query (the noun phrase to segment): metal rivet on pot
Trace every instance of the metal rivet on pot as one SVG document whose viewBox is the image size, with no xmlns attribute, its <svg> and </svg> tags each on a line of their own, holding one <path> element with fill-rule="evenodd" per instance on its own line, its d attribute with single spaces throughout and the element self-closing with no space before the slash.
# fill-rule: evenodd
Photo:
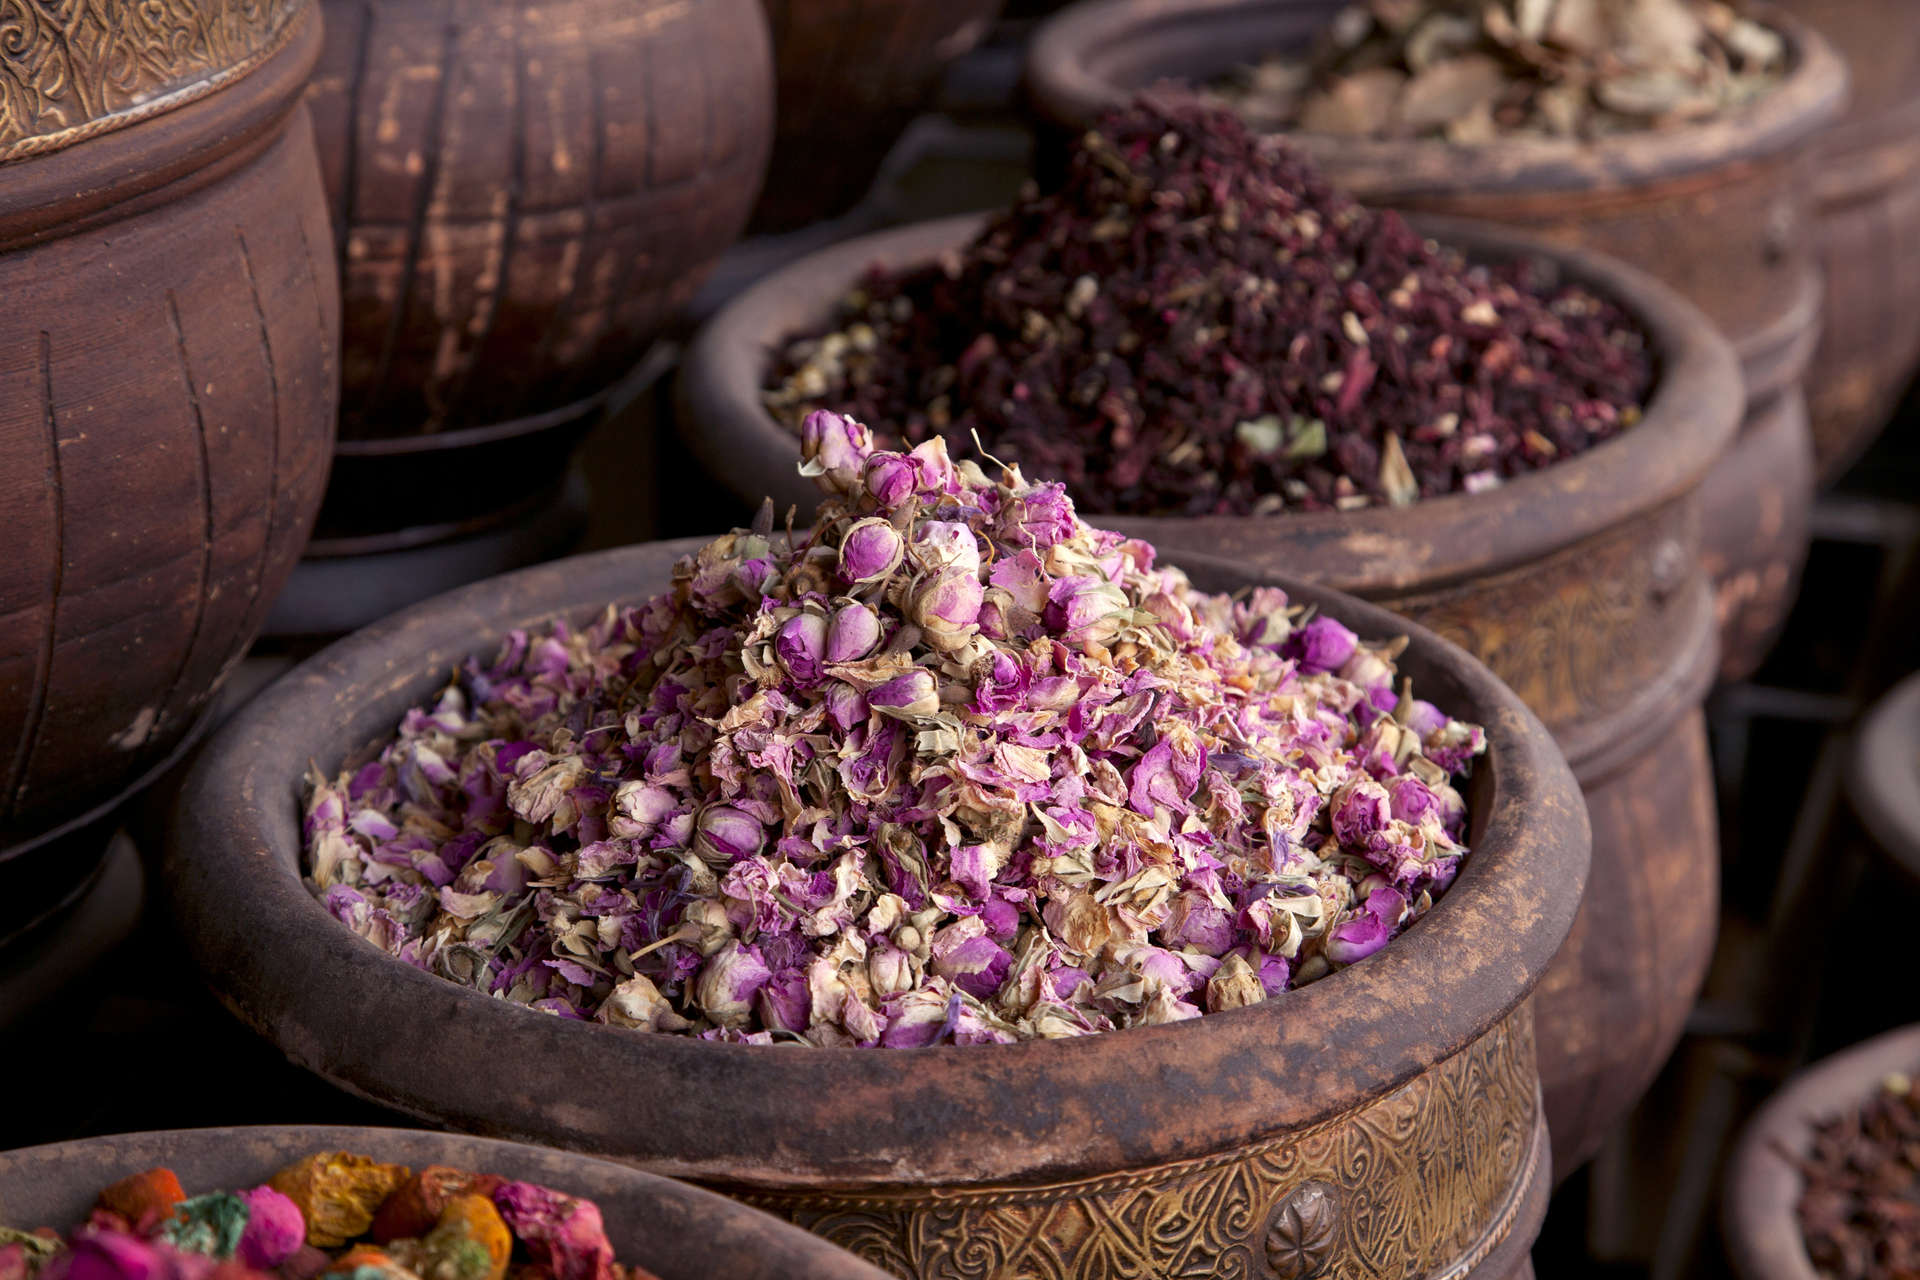
<svg viewBox="0 0 1920 1280">
<path fill-rule="evenodd" d="M 1664 604 L 1679 590 L 1688 577 L 1688 557 L 1679 542 L 1673 539 L 1666 539 L 1659 542 L 1652 553 L 1649 575 L 1649 593 L 1655 604 Z"/>
<path fill-rule="evenodd" d="M 1305 1280 L 1318 1275 L 1325 1269 L 1333 1253 L 1339 1219 L 1339 1205 L 1336 1191 L 1325 1183 L 1307 1182 L 1294 1189 L 1278 1204 L 1269 1223 L 1264 1240 L 1264 1251 L 1268 1274 L 1278 1280 Z"/>
</svg>

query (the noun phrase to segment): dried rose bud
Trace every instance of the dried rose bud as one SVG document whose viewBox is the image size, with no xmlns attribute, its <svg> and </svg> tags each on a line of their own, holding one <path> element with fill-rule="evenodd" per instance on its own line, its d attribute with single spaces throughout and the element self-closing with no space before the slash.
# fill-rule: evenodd
<svg viewBox="0 0 1920 1280">
<path fill-rule="evenodd" d="M 803 472 L 827 477 L 837 484 L 850 484 L 858 479 L 871 446 L 870 433 L 864 425 L 839 414 L 822 409 L 808 414 L 802 425 L 802 452 L 806 462 Z"/>
<path fill-rule="evenodd" d="M 886 940 L 874 944 L 867 958 L 868 979 L 875 995 L 883 996 L 911 989 L 916 981 L 912 958 L 903 950 Z"/>
<path fill-rule="evenodd" d="M 1342 846 L 1359 847 L 1372 835 L 1385 829 L 1392 815 L 1388 795 L 1383 787 L 1369 778 L 1361 777 L 1349 783 L 1334 794 L 1331 813 L 1332 828 L 1335 838 Z"/>
<path fill-rule="evenodd" d="M 614 791 L 607 820 L 608 835 L 618 838 L 631 838 L 649 836 L 678 806 L 678 800 L 672 791 L 663 786 L 635 780 L 621 783 Z"/>
<path fill-rule="evenodd" d="M 1049 590 L 1049 603 L 1044 616 L 1048 627 L 1070 643 L 1081 645 L 1106 644 L 1116 638 L 1131 610 L 1125 591 L 1113 583 L 1090 575 L 1057 579 Z"/>
<path fill-rule="evenodd" d="M 1398 700 L 1392 689 L 1394 670 L 1391 664 L 1376 651 L 1363 647 L 1358 649 L 1338 669 L 1339 676 L 1367 691 L 1369 700 L 1377 711 L 1392 712 Z"/>
<path fill-rule="evenodd" d="M 1258 974 L 1242 955 L 1234 954 L 1228 956 L 1207 983 L 1206 994 L 1207 1008 L 1213 1012 L 1245 1007 L 1263 1002 L 1268 997 Z"/>
<path fill-rule="evenodd" d="M 733 806 L 722 804 L 712 804 L 701 810 L 695 822 L 694 852 L 710 865 L 725 866 L 758 854 L 765 844 L 766 830 L 759 820 Z"/>
<path fill-rule="evenodd" d="M 866 698 L 853 686 L 843 683 L 836 683 L 829 688 L 825 698 L 828 717 L 836 727 L 843 732 L 868 719 L 869 710 Z"/>
<path fill-rule="evenodd" d="M 871 517 L 854 523 L 845 534 L 840 546 L 839 571 L 843 580 L 853 586 L 883 580 L 894 572 L 904 560 L 905 544 L 900 535 L 886 519 Z"/>
<path fill-rule="evenodd" d="M 827 658 L 829 625 L 827 619 L 810 611 L 795 616 L 782 625 L 775 638 L 774 649 L 783 666 L 794 679 L 804 685 L 817 681 Z"/>
<path fill-rule="evenodd" d="M 798 1033 L 807 1030 L 811 1009 L 811 1000 L 805 972 L 798 968 L 791 968 L 773 976 L 755 993 L 754 1006 L 761 1024 L 767 1028 Z"/>
<path fill-rule="evenodd" d="M 913 461 L 903 454 L 888 451 L 876 453 L 866 462 L 864 484 L 867 491 L 883 507 L 896 508 L 904 504 L 914 493 L 918 480 L 918 470 Z"/>
<path fill-rule="evenodd" d="M 939 648 L 950 651 L 978 629 L 978 617 L 983 598 L 983 588 L 975 570 L 955 566 L 942 569 L 930 577 L 925 577 L 916 583 L 908 601 L 908 616 L 923 629 L 929 641 Z"/>
<path fill-rule="evenodd" d="M 913 531 L 910 550 L 916 564 L 924 570 L 962 569 L 977 576 L 980 565 L 978 541 L 974 531 L 965 524 L 951 521 L 921 520 Z"/>
<path fill-rule="evenodd" d="M 1321 614 L 1293 632 L 1284 651 L 1286 655 L 1297 659 L 1305 671 L 1316 673 L 1338 670 L 1354 656 L 1357 646 L 1357 635 L 1336 620 Z"/>
<path fill-rule="evenodd" d="M 1072 504 L 1062 484 L 1042 483 L 1020 491 L 1004 503 L 998 516 L 999 536 L 1012 545 L 1043 550 L 1074 537 L 1077 523 Z"/>
<path fill-rule="evenodd" d="M 755 995 L 773 977 L 757 949 L 734 939 L 706 961 L 694 985 L 694 998 L 701 1011 L 716 1024 L 722 1026 L 741 1026 L 747 1023 Z"/>
<path fill-rule="evenodd" d="M 939 709 L 939 698 L 935 679 L 932 673 L 923 667 L 917 667 L 868 691 L 866 698 L 872 709 L 897 718 L 934 715 Z"/>
<path fill-rule="evenodd" d="M 1418 779 L 1410 776 L 1403 776 L 1394 780 L 1389 789 L 1392 817 L 1417 827 L 1430 815 L 1437 816 L 1439 812 L 1439 802 L 1433 791 Z"/>
<path fill-rule="evenodd" d="M 1391 887 L 1379 887 L 1370 892 L 1363 912 L 1329 930 L 1326 946 L 1327 957 L 1338 964 L 1350 964 L 1376 952 L 1390 940 L 1407 906 L 1405 896 Z"/>
<path fill-rule="evenodd" d="M 830 663 L 844 663 L 857 661 L 867 656 L 879 644 L 882 628 L 878 616 L 865 604 L 856 602 L 840 608 L 832 617 L 826 641 L 826 660 Z"/>
</svg>

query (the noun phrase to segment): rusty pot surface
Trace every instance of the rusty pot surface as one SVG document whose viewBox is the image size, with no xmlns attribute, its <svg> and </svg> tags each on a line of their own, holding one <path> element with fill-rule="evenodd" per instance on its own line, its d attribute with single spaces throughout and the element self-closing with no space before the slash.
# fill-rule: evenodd
<svg viewBox="0 0 1920 1280">
<path fill-rule="evenodd" d="M 1756 445 L 1744 438 L 1766 421 L 1776 399 L 1801 395 L 1819 334 L 1821 288 L 1814 223 L 1811 138 L 1840 115 L 1847 89 L 1846 67 L 1821 37 L 1790 18 L 1769 12 L 1793 48 L 1794 69 L 1777 89 L 1739 111 L 1683 130 L 1623 136 L 1592 144 L 1507 139 L 1489 147 L 1462 147 L 1434 141 L 1377 141 L 1297 135 L 1295 140 L 1333 181 L 1367 203 L 1502 222 L 1564 246 L 1606 253 L 1648 272 L 1687 296 L 1732 340 L 1745 370 L 1749 421 L 1727 464 L 1758 475 L 1767 463 L 1737 454 Z M 1199 0 L 1173 7 L 1156 0 L 1086 0 L 1048 21 L 1031 44 L 1025 75 L 1053 155 L 1103 111 L 1161 78 L 1209 81 L 1270 52 L 1307 48 L 1346 0 Z M 1777 635 L 1791 600 L 1748 594 L 1742 574 L 1796 583 L 1807 552 L 1806 537 L 1757 550 L 1745 540 L 1747 493 L 1729 485 L 1709 495 L 1701 514 L 1704 541 L 1730 569 L 1715 582 L 1730 622 L 1722 637 L 1721 677 L 1734 680 L 1752 673 Z M 1784 527 L 1803 530 L 1813 491 L 1810 471 L 1792 492 L 1776 486 L 1793 506 Z M 1803 410 L 1798 414 L 1799 453 L 1810 449 Z"/>
<path fill-rule="evenodd" d="M 1818 147 L 1817 234 L 1826 276 L 1825 325 L 1820 349 L 1809 378 L 1813 435 L 1822 479 L 1831 483 L 1859 456 L 1884 426 L 1920 362 L 1920 23 L 1891 18 L 1883 0 L 1787 0 L 1786 7 L 1829 40 L 1848 64 L 1853 88 L 1848 113 L 1825 133 Z"/>
<path fill-rule="evenodd" d="M 537 1183 L 598 1202 L 619 1262 L 645 1266 L 665 1280 L 704 1280 L 716 1276 L 761 1280 L 807 1277 L 811 1280 L 883 1280 L 882 1273 L 792 1227 L 712 1193 L 607 1161 L 510 1142 L 396 1128 L 276 1125 L 117 1134 L 0 1153 L 0 1211 L 8 1225 L 67 1227 L 85 1220 L 100 1190 L 123 1177 L 155 1167 L 171 1167 L 191 1194 L 257 1185 L 286 1165 L 316 1151 L 346 1150 L 413 1167 L 438 1164 L 486 1171 Z"/>
<path fill-rule="evenodd" d="M 1796 1210 L 1805 1182 L 1792 1162 L 1810 1152 L 1813 1128 L 1866 1102 L 1890 1072 L 1913 1073 L 1920 1065 L 1920 1026 L 1910 1026 L 1877 1037 L 1813 1065 L 1777 1093 L 1749 1123 L 1729 1163 L 1724 1191 L 1722 1224 L 1729 1255 L 1741 1280 L 1819 1280 L 1800 1234 Z"/>
<path fill-rule="evenodd" d="M 323 160 L 345 306 L 343 440 L 427 433 L 531 418 L 590 397 L 628 372 L 743 228 L 763 177 L 772 133 L 772 65 L 766 25 L 757 0 L 326 0 L 327 46 L 309 91 Z"/>
<path fill-rule="evenodd" d="M 321 47 L 320 16 L 310 0 L 183 0 L 163 7 L 127 9 L 127 28 L 100 32 L 92 9 L 74 11 L 71 31 L 31 5 L 9 23 L 4 59 L 9 76 L 0 117 L 0 459 L 0 508 L 8 516 L 9 550 L 0 561 L 0 850 L 32 839 L 117 791 L 177 746 L 257 633 L 307 536 L 323 486 L 337 403 L 338 292 L 325 260 L 326 210 L 309 117 L 298 95 Z"/>
<path fill-rule="evenodd" d="M 1854 809 L 1874 841 L 1908 877 L 1920 884 L 1920 674 L 1906 678 L 1875 705 L 1858 731 L 1848 777 L 1848 792 Z"/>
<path fill-rule="evenodd" d="M 1481 495 L 1426 500 L 1409 509 L 1244 518 L 1104 519 L 1163 546 L 1223 555 L 1250 568 L 1299 574 L 1383 604 L 1433 628 L 1485 661 L 1549 724 L 1587 794 L 1597 870 L 1571 938 L 1536 997 L 1543 1078 L 1559 1176 L 1583 1163 L 1670 1053 L 1706 969 L 1717 919 L 1718 843 L 1711 770 L 1697 710 L 1716 665 L 1712 596 L 1701 570 L 1697 489 L 1737 427 L 1742 381 L 1733 353 L 1695 308 L 1641 272 L 1580 252 L 1548 247 L 1504 229 L 1423 217 L 1422 225 L 1477 257 L 1537 251 L 1628 309 L 1651 335 L 1663 371 L 1643 424 L 1589 453 Z M 707 467 L 751 504 L 763 493 L 810 513 L 814 497 L 797 474 L 798 442 L 763 409 L 758 389 L 781 338 L 815 324 L 867 266 L 921 263 L 971 236 L 978 219 L 955 218 L 848 241 L 770 277 L 713 318 L 689 349 L 678 390 L 681 434 Z"/>
<path fill-rule="evenodd" d="M 299 879 L 301 780 L 311 760 L 328 769 L 390 731 L 404 709 L 440 686 L 451 666 L 506 632 L 557 613 L 579 617 L 662 590 L 691 541 L 619 549 L 507 575 L 402 612 L 328 649 L 263 693 L 209 747 L 182 792 L 166 870 L 176 919 L 202 970 L 227 1005 L 299 1063 L 352 1091 L 447 1125 L 617 1156 L 742 1195 L 905 1277 L 1366 1275 L 1507 1277 L 1523 1258 L 1544 1213 L 1548 1167 L 1527 995 L 1566 935 L 1585 879 L 1588 829 L 1577 789 L 1544 728 L 1483 666 L 1446 642 L 1366 603 L 1201 557 L 1182 557 L 1199 586 L 1217 591 L 1272 580 L 1368 636 L 1411 635 L 1402 668 L 1437 702 L 1487 726 L 1490 751 L 1469 792 L 1474 853 L 1454 887 L 1415 928 L 1375 957 L 1273 1002 L 1189 1022 L 1061 1041 L 884 1051 L 732 1045 L 550 1019 L 426 974 L 378 950 L 332 919 Z"/>
<path fill-rule="evenodd" d="M 846 212 L 866 195 L 891 148 L 934 93 L 948 64 L 980 44 L 1006 0 L 762 0 L 772 33 L 776 83 L 776 135 L 766 184 L 754 209 L 750 230 L 764 234 L 793 230 Z"/>
</svg>

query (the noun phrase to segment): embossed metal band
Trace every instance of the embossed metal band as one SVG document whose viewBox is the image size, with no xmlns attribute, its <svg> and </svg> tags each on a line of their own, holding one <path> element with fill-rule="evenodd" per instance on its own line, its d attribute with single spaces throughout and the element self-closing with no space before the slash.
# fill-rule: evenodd
<svg viewBox="0 0 1920 1280">
<path fill-rule="evenodd" d="M 874 1193 L 776 1193 L 728 1188 L 731 1193 L 788 1218 L 882 1268 L 913 1280 L 979 1280 L 1032 1276 L 1077 1280 L 1124 1278 L 1287 1280 L 1463 1276 L 1510 1233 L 1536 1170 L 1539 1114 L 1531 1009 L 1525 1005 L 1471 1047 L 1363 1107 L 1317 1125 L 1216 1155 L 1139 1170 L 1041 1185 L 930 1188 Z"/>
<path fill-rule="evenodd" d="M 310 8 L 311 0 L 152 0 L 146 3 L 85 4 L 82 0 L 0 0 L 0 163 L 48 153 L 168 112 L 212 93 L 250 73 L 285 46 Z"/>
</svg>

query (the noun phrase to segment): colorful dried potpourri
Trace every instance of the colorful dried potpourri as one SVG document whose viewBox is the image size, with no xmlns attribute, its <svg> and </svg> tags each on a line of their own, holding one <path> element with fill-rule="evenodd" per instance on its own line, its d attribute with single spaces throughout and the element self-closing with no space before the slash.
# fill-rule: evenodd
<svg viewBox="0 0 1920 1280">
<path fill-rule="evenodd" d="M 1177 97 L 1149 96 L 1081 139 L 1060 192 L 1026 199 L 991 220 L 971 243 L 931 264 L 893 274 L 873 273 L 840 305 L 827 330 L 790 343 L 770 375 L 767 408 L 795 431 L 809 409 L 830 407 L 918 442 L 939 435 L 957 452 L 971 439 L 1040 478 L 1062 480 L 1082 510 L 1147 515 L 1255 514 L 1406 503 L 1456 491 L 1478 492 L 1581 452 L 1636 422 L 1652 379 L 1645 338 L 1619 309 L 1580 287 L 1554 285 L 1539 261 L 1478 266 L 1418 235 L 1396 214 L 1369 210 L 1336 190 L 1283 141 L 1253 135 L 1231 112 Z"/>
<path fill-rule="evenodd" d="M 188 1198 L 171 1169 L 148 1170 L 103 1189 L 87 1222 L 64 1236 L 50 1228 L 0 1230 L 0 1280 L 505 1280 L 510 1272 L 518 1280 L 657 1280 L 648 1270 L 616 1263 L 597 1205 L 541 1186 L 442 1166 L 413 1171 L 348 1152 L 318 1152 L 281 1170 L 261 1186 L 238 1192 L 215 1192 Z"/>
<path fill-rule="evenodd" d="M 804 468 L 830 492 L 812 531 L 735 531 L 678 563 L 671 591 L 584 626 L 514 633 L 494 661 L 470 660 L 436 700 L 411 710 L 375 760 L 314 784 L 304 826 L 313 889 L 337 918 L 382 949 L 435 974 L 558 1016 L 733 1041 L 900 1047 L 1027 1040 L 1172 1021 L 1257 1003 L 1371 954 L 1426 911 L 1466 857 L 1464 801 L 1451 782 L 1485 746 L 1482 732 L 1395 688 L 1398 642 L 1375 644 L 1263 587 L 1236 599 L 1201 594 L 1143 543 L 1084 525 L 1059 484 L 1029 484 L 1011 467 L 997 482 L 932 440 L 907 453 L 875 451 L 865 426 L 824 411 L 807 419 Z"/>
<path fill-rule="evenodd" d="M 1236 108 L 1255 129 L 1291 129 L 1346 137 L 1439 138 L 1469 146 L 1526 136 L 1584 140 L 1693 123 L 1734 110 L 1777 86 L 1786 74 L 1789 53 L 1783 36 L 1719 0 L 1363 0 L 1339 12 L 1314 58 L 1273 57 L 1214 87 L 1213 94 Z"/>
<path fill-rule="evenodd" d="M 1808 1155 L 1796 1161 L 1805 1181 L 1798 1207 L 1798 1220 L 1810 1260 L 1819 1274 L 1832 1280 L 1916 1280 L 1920 1275 L 1920 1097 L 1909 1075 L 1893 1075 L 1883 1081 L 1881 1089 L 1859 1109 L 1816 1127 Z"/>
</svg>

